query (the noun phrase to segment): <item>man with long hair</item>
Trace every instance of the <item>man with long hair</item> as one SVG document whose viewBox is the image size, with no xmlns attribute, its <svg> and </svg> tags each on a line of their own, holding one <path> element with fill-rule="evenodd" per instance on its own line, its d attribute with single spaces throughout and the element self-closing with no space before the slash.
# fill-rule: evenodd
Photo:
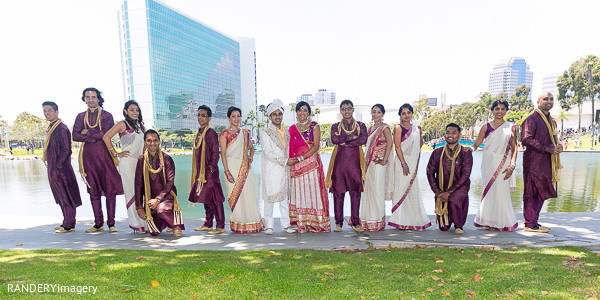
<svg viewBox="0 0 600 300">
<path fill-rule="evenodd" d="M 104 100 L 99 90 L 95 88 L 86 88 L 82 93 L 81 100 L 87 104 L 87 110 L 77 115 L 73 129 L 73 140 L 81 142 L 79 157 L 79 170 L 86 185 L 89 194 L 94 215 L 94 226 L 86 230 L 87 234 L 104 230 L 104 220 L 101 202 L 101 195 L 106 197 L 107 223 L 110 233 L 118 231 L 115 224 L 116 195 L 124 194 L 121 178 L 117 170 L 118 161 L 116 157 L 110 154 L 103 140 L 103 136 L 114 126 L 113 115 L 103 109 Z"/>
</svg>

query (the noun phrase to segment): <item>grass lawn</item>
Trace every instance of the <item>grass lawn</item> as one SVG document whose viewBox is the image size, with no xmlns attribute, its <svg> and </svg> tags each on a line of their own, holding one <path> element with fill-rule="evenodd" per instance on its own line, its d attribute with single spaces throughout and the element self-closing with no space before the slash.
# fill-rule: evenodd
<svg viewBox="0 0 600 300">
<path fill-rule="evenodd" d="M 56 250 L 0 250 L 0 298 L 21 298 L 32 294 L 25 292 L 8 292 L 9 286 L 35 284 L 59 284 L 65 286 L 97 286 L 97 293 L 84 295 L 107 299 L 130 298 L 185 299 L 256 298 L 323 299 L 405 299 L 457 298 L 546 299 L 593 299 L 600 296 L 600 255 L 575 247 L 539 248 L 515 247 L 503 250 L 481 249 L 459 249 L 423 247 L 408 249 L 328 251 L 318 250 L 191 251 L 114 250 L 108 249 L 78 251 Z M 78 297 L 83 295 L 50 292 L 43 295 L 57 298 Z"/>
</svg>

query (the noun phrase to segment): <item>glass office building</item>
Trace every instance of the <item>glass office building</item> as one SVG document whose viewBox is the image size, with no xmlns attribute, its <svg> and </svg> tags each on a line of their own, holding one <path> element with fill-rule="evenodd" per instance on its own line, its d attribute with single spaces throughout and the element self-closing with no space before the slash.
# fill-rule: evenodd
<svg viewBox="0 0 600 300">
<path fill-rule="evenodd" d="M 489 86 L 490 95 L 495 96 L 500 93 L 505 93 L 511 96 L 515 91 L 516 87 L 524 84 L 531 88 L 532 86 L 533 74 L 530 70 L 530 66 L 525 62 L 524 58 L 518 57 L 512 57 L 494 66 L 493 71 L 490 73 Z M 529 97 L 531 99 L 531 93 Z"/>
<path fill-rule="evenodd" d="M 256 110 L 255 50 L 253 38 L 234 39 L 211 28 L 159 2 L 150 0 L 125 0 L 119 12 L 119 28 L 124 89 L 125 99 L 133 99 L 139 102 L 148 128 L 153 127 L 162 130 L 194 130 L 198 128 L 196 113 L 198 106 L 204 104 L 211 108 L 213 115 L 211 123 L 213 127 L 229 125 L 226 115 L 229 106 L 241 107 L 245 115 L 249 109 Z"/>
</svg>

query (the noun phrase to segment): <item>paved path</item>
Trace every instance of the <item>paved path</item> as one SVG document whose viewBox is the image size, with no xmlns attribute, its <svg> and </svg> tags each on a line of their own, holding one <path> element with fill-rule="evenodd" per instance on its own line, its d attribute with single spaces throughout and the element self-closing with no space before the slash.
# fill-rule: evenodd
<svg viewBox="0 0 600 300">
<path fill-rule="evenodd" d="M 469 247 L 486 246 L 503 248 L 522 245 L 534 247 L 580 246 L 596 252 L 600 252 L 600 213 L 545 213 L 540 216 L 540 223 L 553 229 L 548 233 L 538 233 L 524 232 L 522 222 L 515 232 L 496 232 L 474 227 L 472 223 L 475 216 L 470 214 L 464 235 L 456 235 L 451 232 L 441 232 L 435 224 L 425 231 L 399 230 L 387 226 L 384 231 L 356 233 L 346 225 L 342 232 L 294 234 L 283 233 L 276 226 L 274 235 L 268 236 L 263 233 L 247 234 L 236 234 L 229 231 L 224 234 L 212 236 L 204 232 L 196 232 L 192 229 L 203 224 L 199 219 L 185 219 L 186 229 L 181 238 L 174 238 L 171 233 L 164 232 L 157 237 L 135 234 L 128 228 L 127 221 L 122 219 L 117 222 L 118 233 L 101 232 L 90 234 L 83 232 L 93 224 L 91 219 L 78 221 L 77 229 L 74 233 L 55 234 L 53 227 L 59 224 L 60 217 L 33 217 L 0 215 L 0 249 L 33 249 L 54 248 L 75 250 L 101 248 L 135 249 L 192 250 L 241 250 L 264 249 L 339 249 L 358 248 L 363 249 L 372 246 L 376 248 L 397 247 L 413 247 L 417 244 L 432 246 Z M 517 218 L 522 221 L 522 215 L 518 213 Z"/>
</svg>

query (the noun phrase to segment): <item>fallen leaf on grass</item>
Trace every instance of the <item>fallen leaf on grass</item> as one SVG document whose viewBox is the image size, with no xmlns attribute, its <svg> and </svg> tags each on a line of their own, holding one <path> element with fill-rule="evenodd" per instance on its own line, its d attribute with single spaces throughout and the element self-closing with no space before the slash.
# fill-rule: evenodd
<svg viewBox="0 0 600 300">
<path fill-rule="evenodd" d="M 207 276 L 211 276 L 214 274 L 210 273 L 205 273 L 204 276 L 209 277 Z"/>
<path fill-rule="evenodd" d="M 326 272 L 323 273 L 326 275 L 334 275 L 334 273 Z"/>
<path fill-rule="evenodd" d="M 514 256 L 511 255 L 507 258 L 511 259 L 515 257 Z"/>
<path fill-rule="evenodd" d="M 432 279 L 438 281 L 436 280 L 440 280 L 440 278 L 439 277 L 434 275 L 435 276 L 431 276 Z"/>
<path fill-rule="evenodd" d="M 440 287 L 444 286 L 444 283 L 440 283 L 436 286 Z"/>
<path fill-rule="evenodd" d="M 97 263 L 94 262 L 90 262 L 90 266 L 97 266 Z"/>
<path fill-rule="evenodd" d="M 229 276 L 231 279 L 234 279 L 235 277 L 233 274 Z"/>
<path fill-rule="evenodd" d="M 524 298 L 528 297 L 527 296 L 527 293 L 521 290 L 518 290 L 517 293 L 518 294 Z"/>
<path fill-rule="evenodd" d="M 143 256 L 139 256 L 134 259 L 139 260 L 143 258 Z"/>
<path fill-rule="evenodd" d="M 432 270 L 432 272 L 439 273 L 445 272 L 444 271 L 443 269 L 434 269 L 436 270 Z"/>
<path fill-rule="evenodd" d="M 477 273 L 474 278 L 474 281 L 477 282 L 481 281 L 482 277 L 478 274 L 480 273 Z"/>
<path fill-rule="evenodd" d="M 479 269 L 475 271 L 477 272 L 478 273 L 479 273 L 483 270 Z"/>
<path fill-rule="evenodd" d="M 0 280 L 8 280 L 8 277 L 0 277 Z"/>
<path fill-rule="evenodd" d="M 92 270 L 96 270 L 96 268 L 95 267 L 91 267 Z"/>
<path fill-rule="evenodd" d="M 595 257 L 600 257 L 600 253 L 597 253 Z"/>
<path fill-rule="evenodd" d="M 450 291 L 444 290 L 443 292 L 442 290 L 442 295 L 447 296 L 449 296 L 451 294 Z"/>
<path fill-rule="evenodd" d="M 442 260 L 437 260 L 434 262 L 439 263 L 444 263 L 444 261 Z"/>
<path fill-rule="evenodd" d="M 514 246 L 512 247 L 511 248 L 511 249 L 516 250 L 519 248 Z"/>
<path fill-rule="evenodd" d="M 270 269 L 264 269 L 264 272 L 268 272 Z"/>
<path fill-rule="evenodd" d="M 414 248 L 416 249 L 420 249 L 422 247 L 417 244 L 415 244 Z"/>
<path fill-rule="evenodd" d="M 133 289 L 129 287 L 123 287 L 121 291 L 122 292 L 124 293 L 133 291 L 135 289 Z"/>
<path fill-rule="evenodd" d="M 273 251 L 269 251 L 268 253 L 275 254 L 277 252 Z"/>
<path fill-rule="evenodd" d="M 471 296 L 475 296 L 477 294 L 473 291 L 469 290 L 465 290 L 465 294 L 466 293 Z"/>
<path fill-rule="evenodd" d="M 543 295 L 547 295 L 549 293 L 546 291 L 541 291 L 542 296 Z"/>
<path fill-rule="evenodd" d="M 321 278 L 321 281 L 326 281 L 328 279 L 324 278 Z"/>
<path fill-rule="evenodd" d="M 400 268 L 396 270 L 395 271 L 395 272 L 399 272 L 403 269 Z"/>
<path fill-rule="evenodd" d="M 432 292 L 435 290 L 432 288 L 427 288 L 426 291 L 428 292 Z"/>
<path fill-rule="evenodd" d="M 155 280 L 152 280 L 151 282 L 151 286 L 154 287 L 158 287 L 160 285 L 159 281 Z"/>
<path fill-rule="evenodd" d="M 257 296 L 260 294 L 256 291 L 253 291 L 251 292 Z"/>
<path fill-rule="evenodd" d="M 366 298 L 363 296 L 360 297 L 361 300 L 365 300 Z"/>
<path fill-rule="evenodd" d="M 482 254 L 477 254 L 477 256 L 476 254 L 477 258 L 481 258 L 482 256 Z"/>
</svg>

